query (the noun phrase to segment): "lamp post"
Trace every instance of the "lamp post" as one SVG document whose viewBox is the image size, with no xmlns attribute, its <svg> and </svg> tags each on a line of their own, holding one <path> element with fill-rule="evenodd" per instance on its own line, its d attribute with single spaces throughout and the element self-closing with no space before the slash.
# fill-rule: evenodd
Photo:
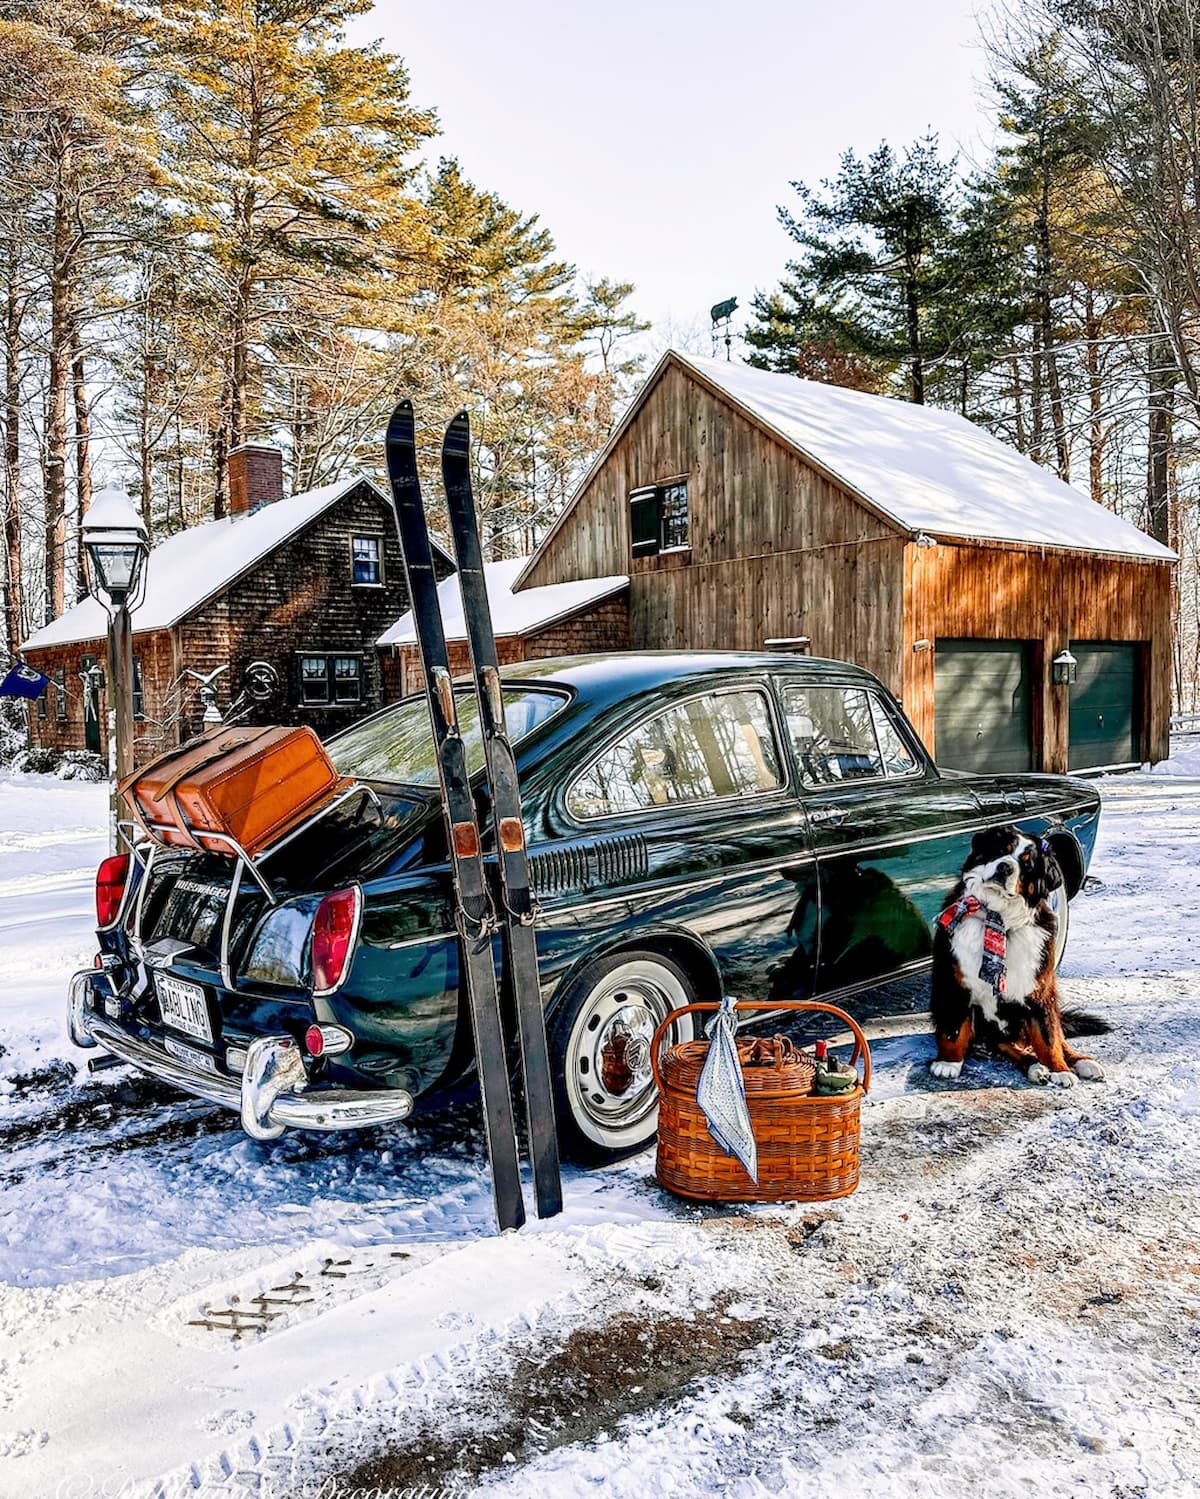
<svg viewBox="0 0 1200 1499">
<path fill-rule="evenodd" d="M 83 523 L 83 540 L 90 564 L 92 594 L 108 613 L 108 747 L 110 782 L 110 850 L 117 851 L 117 824 L 121 814 L 121 800 L 117 790 L 118 782 L 132 770 L 133 728 L 132 698 L 133 676 L 131 610 L 136 604 L 149 548 L 145 525 L 127 495 L 111 486 L 94 498 Z"/>
</svg>

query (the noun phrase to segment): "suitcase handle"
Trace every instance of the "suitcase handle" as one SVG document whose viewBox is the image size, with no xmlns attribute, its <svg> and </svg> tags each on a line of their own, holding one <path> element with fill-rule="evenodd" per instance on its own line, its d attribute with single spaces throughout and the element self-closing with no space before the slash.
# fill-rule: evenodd
<svg viewBox="0 0 1200 1499">
<path fill-rule="evenodd" d="M 833 1004 L 815 1001 L 760 1001 L 756 1002 L 739 1002 L 736 1012 L 749 1011 L 777 1012 L 784 1010 L 804 1010 L 828 1013 L 844 1021 L 855 1037 L 854 1046 L 850 1060 L 852 1067 L 862 1060 L 861 1085 L 864 1093 L 869 1092 L 871 1076 L 871 1057 L 868 1042 L 860 1027 L 848 1013 Z M 677 1018 L 689 1013 L 718 1011 L 721 1005 L 716 1002 L 695 1002 L 670 1011 L 657 1028 L 651 1042 L 650 1058 L 655 1084 L 661 1094 L 663 1087 L 659 1055 L 662 1041 L 668 1029 Z"/>
</svg>

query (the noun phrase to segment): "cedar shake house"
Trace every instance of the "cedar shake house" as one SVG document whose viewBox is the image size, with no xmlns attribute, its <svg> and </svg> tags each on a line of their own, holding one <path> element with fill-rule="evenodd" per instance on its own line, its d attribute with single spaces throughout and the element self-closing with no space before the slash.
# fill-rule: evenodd
<svg viewBox="0 0 1200 1499">
<path fill-rule="evenodd" d="M 180 532 L 158 544 L 148 557 L 144 598 L 132 615 L 135 668 L 135 760 L 145 759 L 200 731 L 204 705 L 193 672 L 205 676 L 225 666 L 213 683 L 218 710 L 244 724 L 309 723 L 324 737 L 385 702 L 376 639 L 409 605 L 391 503 L 372 481 L 357 474 L 308 492 L 283 497 L 280 450 L 249 443 L 230 452 L 230 515 Z M 29 709 L 34 745 L 104 752 L 107 720 L 104 683 L 107 619 L 102 607 L 90 597 L 27 639 L 24 658 L 53 683 Z M 435 566 L 449 574 L 453 562 L 435 547 Z"/>
<path fill-rule="evenodd" d="M 1168 754 L 1171 666 L 1170 601 L 1173 552 L 969 421 L 950 412 L 670 351 L 651 373 L 584 481 L 516 581 L 516 593 L 628 573 L 629 644 L 646 649 L 789 649 L 853 661 L 873 671 L 901 698 L 915 726 L 942 765 L 971 770 L 1066 770 L 1162 759 Z M 1051 663 L 1067 647 L 1078 662 L 1076 682 L 1056 684 Z"/>
</svg>

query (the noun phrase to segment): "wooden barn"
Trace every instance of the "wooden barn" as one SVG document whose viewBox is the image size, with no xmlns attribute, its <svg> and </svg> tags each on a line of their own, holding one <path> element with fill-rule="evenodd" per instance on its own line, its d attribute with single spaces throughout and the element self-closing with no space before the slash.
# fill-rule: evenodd
<svg viewBox="0 0 1200 1499">
<path fill-rule="evenodd" d="M 357 474 L 317 489 L 284 497 L 280 450 L 249 443 L 229 453 L 230 515 L 172 535 L 154 548 L 148 558 L 144 597 L 133 613 L 135 760 L 147 757 L 199 731 L 205 706 L 197 678 L 226 667 L 213 682 L 217 710 L 245 724 L 306 722 L 324 736 L 379 707 L 386 699 L 376 639 L 409 604 L 391 504 L 370 480 Z M 61 750 L 105 750 L 107 716 L 104 680 L 106 617 L 101 605 L 88 598 L 30 637 L 22 648 L 26 660 L 49 677 L 52 685 L 29 707 L 32 743 Z M 453 565 L 439 548 L 434 561 L 444 576 Z"/>
<path fill-rule="evenodd" d="M 965 769 L 1078 769 L 1160 759 L 1168 754 L 1171 667 L 1170 634 L 1171 551 L 972 423 L 952 413 L 671 351 L 659 362 L 569 504 L 518 578 L 517 591 L 628 572 L 630 644 L 635 648 L 798 649 L 861 663 L 893 688 L 940 764 Z M 1067 649 L 1078 663 L 1075 683 L 1056 685 L 1051 662 Z"/>
</svg>

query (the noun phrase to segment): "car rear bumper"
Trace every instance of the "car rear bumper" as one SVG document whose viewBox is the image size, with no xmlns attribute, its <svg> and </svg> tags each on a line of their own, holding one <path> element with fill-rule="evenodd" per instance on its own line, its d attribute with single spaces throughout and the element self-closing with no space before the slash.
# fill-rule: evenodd
<svg viewBox="0 0 1200 1499">
<path fill-rule="evenodd" d="M 308 1064 L 295 1041 L 289 1036 L 265 1036 L 251 1043 L 240 1080 L 192 1067 L 153 1041 L 132 1036 L 111 1021 L 96 1014 L 93 1006 L 95 970 L 82 970 L 71 979 L 68 1002 L 68 1030 L 76 1046 L 100 1046 L 137 1069 L 187 1093 L 237 1112 L 248 1135 L 261 1141 L 277 1138 L 288 1128 L 330 1132 L 403 1121 L 413 1111 L 413 1095 L 400 1089 L 362 1091 L 339 1087 L 309 1089 Z"/>
</svg>

